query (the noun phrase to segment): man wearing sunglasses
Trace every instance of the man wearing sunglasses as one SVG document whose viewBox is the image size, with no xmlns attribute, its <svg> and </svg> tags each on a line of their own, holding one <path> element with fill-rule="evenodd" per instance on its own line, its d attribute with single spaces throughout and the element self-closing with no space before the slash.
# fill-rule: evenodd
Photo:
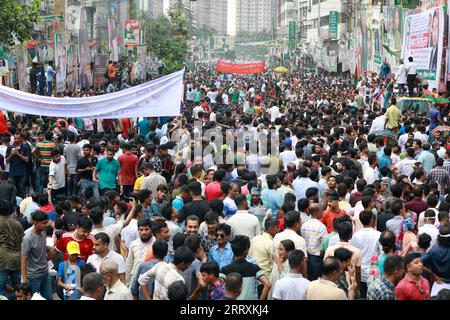
<svg viewBox="0 0 450 320">
<path fill-rule="evenodd" d="M 217 238 L 218 244 L 212 247 L 209 252 L 209 261 L 216 261 L 219 265 L 220 269 L 229 264 L 233 261 L 234 255 L 231 248 L 231 244 L 229 242 L 229 237 L 231 233 L 231 227 L 224 223 L 222 223 L 217 226 Z"/>
</svg>

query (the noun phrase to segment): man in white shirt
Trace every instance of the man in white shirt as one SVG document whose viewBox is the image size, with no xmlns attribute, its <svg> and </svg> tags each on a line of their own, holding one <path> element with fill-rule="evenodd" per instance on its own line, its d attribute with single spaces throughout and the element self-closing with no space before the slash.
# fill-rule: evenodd
<svg viewBox="0 0 450 320">
<path fill-rule="evenodd" d="M 400 65 L 395 76 L 395 79 L 398 85 L 399 90 L 399 94 L 403 95 L 406 91 L 405 85 L 407 82 L 407 74 L 403 59 L 400 59 Z"/>
<path fill-rule="evenodd" d="M 418 229 L 418 236 L 419 236 L 424 233 L 428 234 L 431 238 L 430 247 L 431 249 L 436 243 L 436 241 L 439 234 L 439 230 L 435 225 L 436 219 L 436 215 L 434 211 L 429 209 L 425 211 L 424 218 L 424 225 Z"/>
<path fill-rule="evenodd" d="M 288 259 L 290 268 L 290 272 L 283 278 L 276 281 L 274 285 L 274 288 L 272 296 L 274 300 L 306 300 L 306 292 L 309 285 L 310 281 L 306 279 L 302 276 L 302 271 L 304 268 L 305 260 L 305 256 L 302 250 L 294 250 L 288 253 Z"/>
<path fill-rule="evenodd" d="M 274 122 L 275 122 L 276 119 L 281 117 L 281 115 L 280 110 L 278 106 L 275 105 L 268 109 L 271 119 L 272 124 Z"/>
<path fill-rule="evenodd" d="M 284 170 L 287 170 L 287 167 L 289 163 L 294 162 L 298 159 L 297 158 L 295 151 L 292 150 L 292 146 L 290 142 L 286 143 L 285 144 L 285 149 L 279 155 L 279 157 L 282 161 L 284 166 Z"/>
<path fill-rule="evenodd" d="M 103 232 L 107 234 L 111 240 L 111 243 L 109 243 L 109 248 L 114 251 L 117 250 L 115 242 L 116 237 L 120 234 L 123 228 L 128 226 L 132 219 L 136 210 L 136 203 L 137 202 L 133 201 L 133 205 L 131 210 L 126 219 L 122 221 L 118 221 L 118 222 L 106 225 L 104 222 L 105 217 L 102 208 L 94 208 L 90 210 L 89 216 L 92 220 L 94 225 L 93 231 L 92 229 L 91 234 L 95 236 L 98 233 Z"/>
<path fill-rule="evenodd" d="M 367 166 L 364 170 L 364 179 L 368 185 L 374 183 L 377 179 L 378 181 L 378 169 L 377 167 L 378 163 L 378 159 L 376 155 L 370 155 L 368 159 L 369 166 Z"/>
<path fill-rule="evenodd" d="M 291 211 L 285 214 L 285 230 L 279 233 L 274 237 L 273 244 L 273 253 L 276 254 L 281 241 L 288 239 L 294 242 L 295 249 L 302 250 L 306 256 L 307 254 L 306 243 L 303 237 L 298 234 L 301 224 L 300 217 L 300 213 L 296 211 Z"/>
<path fill-rule="evenodd" d="M 125 280 L 126 265 L 124 258 L 116 252 L 109 249 L 110 238 L 106 233 L 100 232 L 94 236 L 94 254 L 88 257 L 87 263 L 90 263 L 96 268 L 97 272 L 100 272 L 100 267 L 101 263 L 107 260 L 115 261 L 118 265 L 118 274 L 119 278 L 124 284 Z"/>
<path fill-rule="evenodd" d="M 378 256 L 380 252 L 380 247 L 379 240 L 381 233 L 374 229 L 376 220 L 375 216 L 371 210 L 366 209 L 359 214 L 359 218 L 364 228 L 354 233 L 354 234 L 349 242 L 354 246 L 360 250 L 362 260 L 361 269 L 361 286 L 360 297 L 364 299 L 366 298 L 367 289 L 370 282 L 375 279 L 369 274 L 371 266 L 371 258 L 374 256 Z"/>
<path fill-rule="evenodd" d="M 124 284 L 123 284 L 119 278 L 118 270 L 119 266 L 115 261 L 111 260 L 106 260 L 100 264 L 100 273 L 104 280 L 107 290 L 105 295 L 104 300 L 133 300 L 133 297 L 129 288 Z"/>
<path fill-rule="evenodd" d="M 417 67 L 415 63 L 413 61 L 413 57 L 409 57 L 408 60 L 409 61 L 406 66 L 407 78 L 407 82 L 409 94 L 409 95 L 411 98 L 414 94 L 414 89 L 417 72 Z"/>
<path fill-rule="evenodd" d="M 402 160 L 398 161 L 395 167 L 398 171 L 397 175 L 405 175 L 409 177 L 410 177 L 414 170 L 414 165 L 417 161 L 414 158 L 414 154 L 415 152 L 413 148 L 409 148 L 406 150 L 407 156 L 408 157 Z"/>
<path fill-rule="evenodd" d="M 52 201 L 55 201 L 57 195 L 65 194 L 66 174 L 68 174 L 68 168 L 64 156 L 61 156 L 61 152 L 56 149 L 52 151 L 52 156 L 53 158 L 50 164 L 49 169 L 49 178 L 48 189 L 51 190 L 51 195 Z M 70 174 L 67 178 L 70 179 Z"/>
<path fill-rule="evenodd" d="M 247 199 L 245 195 L 239 194 L 234 200 L 236 204 L 237 208 L 237 212 L 232 216 L 228 219 L 227 223 L 231 228 L 231 239 L 238 235 L 245 235 L 251 239 L 256 236 L 261 234 L 260 224 L 258 218 L 248 212 L 248 203 Z"/>
<path fill-rule="evenodd" d="M 138 269 L 140 264 L 144 261 L 146 253 L 153 245 L 156 239 L 152 234 L 151 227 L 150 219 L 146 218 L 138 220 L 138 230 L 139 238 L 131 242 L 128 253 L 126 261 L 126 284 L 129 284 L 134 277 Z"/>
</svg>

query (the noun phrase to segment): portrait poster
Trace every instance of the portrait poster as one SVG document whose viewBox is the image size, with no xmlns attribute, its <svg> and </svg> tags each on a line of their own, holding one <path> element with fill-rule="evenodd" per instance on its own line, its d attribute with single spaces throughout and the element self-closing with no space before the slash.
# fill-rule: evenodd
<svg viewBox="0 0 450 320">
<path fill-rule="evenodd" d="M 444 28 L 444 15 L 442 7 L 437 7 L 425 11 L 421 13 L 408 16 L 405 21 L 404 37 L 402 55 L 406 64 L 409 57 L 413 57 L 414 61 L 417 66 L 417 72 L 421 74 L 428 80 L 429 86 L 429 90 L 439 88 L 440 77 L 442 64 Z"/>
</svg>

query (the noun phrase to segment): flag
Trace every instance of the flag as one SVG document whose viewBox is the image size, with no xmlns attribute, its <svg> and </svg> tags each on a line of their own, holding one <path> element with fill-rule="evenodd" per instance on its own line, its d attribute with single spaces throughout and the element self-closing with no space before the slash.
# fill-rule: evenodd
<svg viewBox="0 0 450 320">
<path fill-rule="evenodd" d="M 423 89 L 424 94 L 425 98 L 426 98 L 430 100 L 435 104 L 438 104 L 444 106 L 449 104 L 450 102 L 450 100 L 439 96 L 439 95 L 430 91 L 426 89 Z"/>
<path fill-rule="evenodd" d="M 397 52 L 390 49 L 390 48 L 387 44 L 383 44 L 383 48 L 391 55 L 393 56 L 397 56 Z"/>
<path fill-rule="evenodd" d="M 356 89 L 358 82 L 358 67 L 356 63 L 355 67 L 354 78 L 354 85 Z"/>
</svg>

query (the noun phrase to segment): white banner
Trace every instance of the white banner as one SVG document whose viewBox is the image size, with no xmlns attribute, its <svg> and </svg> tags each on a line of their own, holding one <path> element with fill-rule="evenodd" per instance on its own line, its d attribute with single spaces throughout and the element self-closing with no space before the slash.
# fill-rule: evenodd
<svg viewBox="0 0 450 320">
<path fill-rule="evenodd" d="M 442 7 L 430 9 L 418 14 L 412 15 L 407 17 L 405 23 L 405 27 L 403 47 L 403 58 L 406 64 L 409 57 L 412 56 L 417 66 L 417 72 L 422 74 L 429 81 L 429 90 L 439 87 L 439 83 L 440 79 L 444 31 L 444 16 Z"/>
<path fill-rule="evenodd" d="M 41 96 L 23 92 L 4 86 L 0 86 L 0 103 L 1 109 L 12 112 L 27 114 L 57 117 L 76 117 L 80 118 L 91 117 L 106 119 L 140 117 L 151 117 L 174 116 L 180 115 L 180 109 L 184 91 L 183 84 L 184 69 L 164 77 L 121 91 L 109 94 L 91 97 L 81 98 L 57 98 Z"/>
</svg>

